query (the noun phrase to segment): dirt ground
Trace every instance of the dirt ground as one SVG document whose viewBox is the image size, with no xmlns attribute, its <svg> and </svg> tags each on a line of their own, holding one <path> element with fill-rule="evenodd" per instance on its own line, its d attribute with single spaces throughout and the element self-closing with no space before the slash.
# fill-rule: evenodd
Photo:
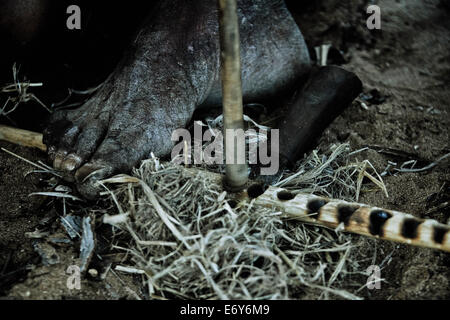
<svg viewBox="0 0 450 320">
<path fill-rule="evenodd" d="M 449 119 L 449 103 L 450 93 L 448 89 L 450 65 L 450 12 L 438 1 L 407 1 L 377 1 L 382 13 L 382 31 L 368 31 L 362 22 L 365 18 L 366 1 L 321 1 L 328 6 L 319 6 L 320 15 L 300 15 L 298 22 L 311 46 L 329 42 L 344 51 L 344 57 L 350 61 L 344 67 L 355 72 L 363 81 L 365 94 L 376 89 L 385 100 L 367 104 L 367 110 L 356 103 L 333 123 L 321 138 L 321 144 L 325 145 L 338 141 L 349 141 L 353 151 L 369 146 L 369 150 L 361 153 L 358 158 L 369 160 L 379 172 L 383 172 L 389 161 L 400 163 L 410 160 L 418 160 L 417 167 L 422 167 L 450 152 Z M 377 242 L 380 260 L 393 250 L 391 261 L 382 272 L 382 276 L 386 281 L 380 290 L 371 291 L 367 297 L 378 299 L 450 299 L 450 256 L 445 253 L 382 242 Z M 432 170 L 421 173 L 408 173 L 383 177 L 389 193 L 388 199 L 381 192 L 365 193 L 361 200 L 366 203 L 411 213 L 422 218 L 432 218 L 444 223 L 449 223 L 450 213 L 449 205 L 438 210 L 429 210 L 450 199 L 450 162 L 446 160 Z M 376 243 L 360 238 L 361 245 L 369 247 Z M 379 153 L 379 149 L 385 149 L 386 153 Z"/>
<path fill-rule="evenodd" d="M 366 149 L 355 156 L 359 159 L 368 159 L 378 172 L 383 172 L 390 162 L 401 164 L 410 160 L 417 160 L 416 168 L 424 167 L 450 152 L 449 133 L 450 93 L 448 89 L 450 74 L 450 11 L 445 1 L 433 0 L 370 1 L 380 5 L 382 17 L 382 30 L 368 30 L 366 26 L 368 0 L 327 1 L 313 1 L 308 5 L 291 5 L 298 23 L 310 47 L 329 42 L 342 53 L 333 50 L 329 59 L 356 73 L 364 83 L 364 95 L 335 120 L 320 138 L 319 144 L 323 149 L 334 143 L 349 142 L 353 150 Z M 30 238 L 30 231 L 43 230 L 62 237 L 64 233 L 57 218 L 64 212 L 60 202 L 53 202 L 40 196 L 29 196 L 30 193 L 48 190 L 58 181 L 47 174 L 30 172 L 36 169 L 29 164 L 0 151 L 0 296 L 7 298 L 42 299 L 104 299 L 135 298 L 141 289 L 131 276 L 127 277 L 109 272 L 106 280 L 100 281 L 95 276 L 82 279 L 82 290 L 67 289 L 67 266 L 78 260 L 75 243 L 50 244 L 51 258 L 45 265 L 35 250 L 41 240 Z M 373 264 L 383 264 L 381 275 L 384 281 L 380 290 L 365 290 L 358 293 L 368 299 L 450 299 L 450 255 L 442 252 L 352 236 L 361 253 L 370 257 L 376 249 L 377 259 Z M 379 191 L 364 193 L 360 201 L 373 205 L 407 212 L 422 218 L 432 218 L 444 223 L 450 223 L 450 167 L 448 158 L 431 169 L 417 173 L 401 173 L 383 176 L 390 197 Z M 31 161 L 46 161 L 45 153 L 0 141 L 0 146 L 14 152 Z M 108 265 L 124 258 L 121 254 L 111 252 L 105 260 L 97 263 L 100 274 Z"/>
</svg>

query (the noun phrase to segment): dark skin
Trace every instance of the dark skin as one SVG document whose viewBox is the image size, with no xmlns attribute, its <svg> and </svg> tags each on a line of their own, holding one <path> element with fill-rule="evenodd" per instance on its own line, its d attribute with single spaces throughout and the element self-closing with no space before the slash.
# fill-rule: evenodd
<svg viewBox="0 0 450 320">
<path fill-rule="evenodd" d="M 119 172 L 126 172 L 152 153 L 160 157 L 170 154 L 173 144 L 171 137 L 173 130 L 187 126 L 196 108 L 221 105 L 220 60 L 220 50 L 218 28 L 218 15 L 216 1 L 198 0 L 168 0 L 159 2 L 156 8 L 143 25 L 121 61 L 100 90 L 88 101 L 76 110 L 55 112 L 44 134 L 44 140 L 55 169 L 62 171 L 69 180 L 74 180 L 81 194 L 88 198 L 94 198 L 100 189 L 96 182 Z M 280 134 L 280 147 L 283 166 L 294 160 L 300 153 L 305 151 L 311 139 L 322 131 L 353 99 L 361 89 L 361 84 L 355 76 L 339 68 L 330 68 L 317 71 L 313 68 L 304 39 L 283 1 L 277 0 L 238 0 L 241 44 L 242 77 L 244 101 L 253 102 L 275 97 L 288 91 L 297 91 L 297 95 L 291 104 L 289 116 L 281 121 Z M 304 139 L 295 138 L 300 132 Z M 308 116 L 302 118 L 302 112 L 307 112 Z"/>
</svg>

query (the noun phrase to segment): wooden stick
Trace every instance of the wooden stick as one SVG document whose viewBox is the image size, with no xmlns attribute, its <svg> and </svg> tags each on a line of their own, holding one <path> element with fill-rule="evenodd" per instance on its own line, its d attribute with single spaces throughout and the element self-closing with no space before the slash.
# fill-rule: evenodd
<svg viewBox="0 0 450 320">
<path fill-rule="evenodd" d="M 0 125 L 0 140 L 7 141 L 16 144 L 29 147 L 34 147 L 39 149 L 43 151 L 47 151 L 47 147 L 43 144 L 42 139 L 42 134 L 37 133 L 25 130 L 14 128 L 2 125 Z"/>
<path fill-rule="evenodd" d="M 245 143 L 239 146 L 234 137 L 239 131 L 244 132 L 242 89 L 240 53 L 240 46 L 239 27 L 237 11 L 237 0 L 218 0 L 219 6 L 219 13 L 220 19 L 219 23 L 221 51 L 221 67 L 223 110 L 225 147 L 226 165 L 226 187 L 231 191 L 239 191 L 245 188 L 248 178 L 248 173 L 247 166 L 245 162 Z M 238 153 L 244 156 L 244 163 L 239 163 L 239 158 Z M 234 133 L 231 135 L 226 133 Z M 239 149 L 243 146 L 243 150 Z"/>
<path fill-rule="evenodd" d="M 350 203 L 342 200 L 330 199 L 309 194 L 295 194 L 280 188 L 271 187 L 255 200 L 255 204 L 281 211 L 288 218 L 297 219 L 308 223 L 327 227 L 346 232 L 418 246 L 432 248 L 450 252 L 450 226 L 443 224 L 431 219 L 419 219 L 410 214 L 368 206 L 360 203 Z"/>
<path fill-rule="evenodd" d="M 281 211 L 286 219 L 295 219 L 307 223 L 374 238 L 387 240 L 450 252 L 450 226 L 443 224 L 431 219 L 419 219 L 410 214 L 397 211 L 378 208 L 359 203 L 351 203 L 341 200 L 325 198 L 310 194 L 294 193 L 281 188 L 270 187 L 264 192 L 260 184 L 254 183 L 247 189 L 233 196 L 239 201 L 255 201 L 254 205 Z M 42 144 L 42 134 L 8 127 L 0 126 L 0 139 L 6 140 L 10 142 L 46 150 L 46 146 Z M 195 168 L 186 168 L 179 166 L 188 173 L 194 175 L 201 173 L 207 175 L 220 183 L 222 176 L 218 174 Z"/>
</svg>

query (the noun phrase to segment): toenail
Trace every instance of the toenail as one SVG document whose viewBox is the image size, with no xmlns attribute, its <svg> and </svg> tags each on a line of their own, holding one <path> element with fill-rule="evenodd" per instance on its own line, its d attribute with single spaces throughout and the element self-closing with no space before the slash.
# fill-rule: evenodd
<svg viewBox="0 0 450 320">
<path fill-rule="evenodd" d="M 53 163 L 53 167 L 58 170 L 61 168 L 61 164 L 65 157 L 67 153 L 68 152 L 61 152 L 61 151 L 56 153 L 55 158 Z"/>
<path fill-rule="evenodd" d="M 75 155 L 71 154 L 70 155 L 66 157 L 66 159 L 62 165 L 62 169 L 66 171 L 73 171 L 81 162 L 81 158 Z"/>
<path fill-rule="evenodd" d="M 100 165 L 91 164 L 87 164 L 82 167 L 76 172 L 75 177 L 78 183 L 84 183 L 96 174 L 107 169 L 107 167 Z"/>
</svg>

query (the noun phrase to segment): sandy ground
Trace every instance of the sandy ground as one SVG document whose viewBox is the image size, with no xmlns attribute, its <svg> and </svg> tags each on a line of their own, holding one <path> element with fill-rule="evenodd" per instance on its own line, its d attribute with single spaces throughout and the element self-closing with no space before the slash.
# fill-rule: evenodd
<svg viewBox="0 0 450 320">
<path fill-rule="evenodd" d="M 449 131 L 450 93 L 448 89 L 450 74 L 450 12 L 442 6 L 438 0 L 422 0 L 377 1 L 382 11 L 382 31 L 370 31 L 365 27 L 367 1 L 358 0 L 340 1 L 316 1 L 313 5 L 299 9 L 296 18 L 310 46 L 330 42 L 343 53 L 344 67 L 357 73 L 364 83 L 364 93 L 372 93 L 373 99 L 357 101 L 329 127 L 320 139 L 319 145 L 324 148 L 334 143 L 349 142 L 353 150 L 370 147 L 356 156 L 360 159 L 368 159 L 381 174 L 387 166 L 389 161 L 400 164 L 410 160 L 418 160 L 416 167 L 423 167 L 450 152 Z M 53 182 L 47 174 L 29 173 L 35 169 L 30 165 L 1 152 L 0 160 L 0 295 L 8 298 L 101 299 L 133 298 L 140 290 L 131 277 L 117 276 L 110 273 L 105 281 L 98 281 L 88 278 L 82 280 L 83 291 L 69 290 L 66 285 L 67 278 L 66 269 L 77 256 L 76 247 L 69 245 L 55 245 L 59 263 L 44 266 L 33 248 L 34 241 L 24 233 L 49 228 L 56 233 L 61 231 L 57 219 L 62 209 L 53 203 L 29 193 L 47 190 Z M 375 264 L 383 264 L 382 275 L 384 280 L 381 290 L 366 290 L 359 293 L 369 299 L 450 299 L 450 255 L 441 252 L 352 236 L 362 255 L 372 256 L 377 251 Z M 432 218 L 444 223 L 450 223 L 450 169 L 448 158 L 432 169 L 421 173 L 403 173 L 383 177 L 390 197 L 379 191 L 365 193 L 361 200 L 370 204 L 411 213 L 422 218 Z M 1 146 L 33 161 L 46 161 L 45 153 L 0 142 Z M 124 258 L 117 254 L 111 254 L 111 263 Z M 337 62 L 337 54 L 330 57 Z"/>
</svg>

